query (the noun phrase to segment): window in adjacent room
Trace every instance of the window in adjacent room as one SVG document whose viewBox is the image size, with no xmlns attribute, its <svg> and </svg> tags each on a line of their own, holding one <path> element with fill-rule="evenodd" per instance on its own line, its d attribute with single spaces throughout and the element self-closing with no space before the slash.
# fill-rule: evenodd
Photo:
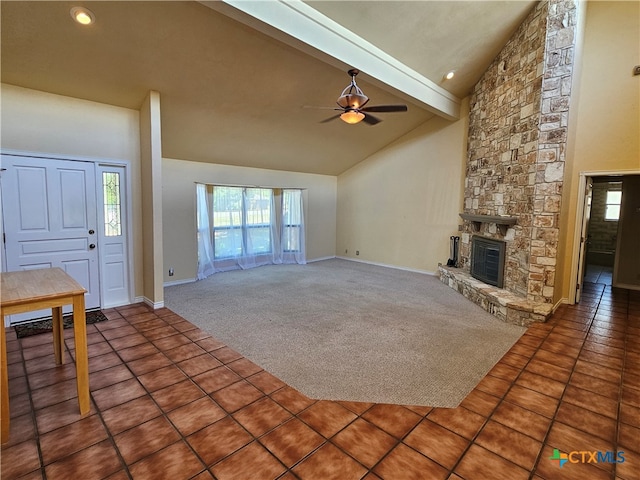
<svg viewBox="0 0 640 480">
<path fill-rule="evenodd" d="M 607 190 L 606 197 L 605 215 L 604 219 L 608 221 L 619 221 L 622 196 L 621 183 L 616 182 L 611 184 L 610 188 Z"/>
</svg>

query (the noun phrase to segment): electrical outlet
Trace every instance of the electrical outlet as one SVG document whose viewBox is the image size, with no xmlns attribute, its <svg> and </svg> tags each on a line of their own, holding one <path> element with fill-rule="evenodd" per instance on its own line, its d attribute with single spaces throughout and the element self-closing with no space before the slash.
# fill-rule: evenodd
<svg viewBox="0 0 640 480">
<path fill-rule="evenodd" d="M 356 250 L 356 256 L 360 255 L 359 254 L 359 250 Z"/>
<path fill-rule="evenodd" d="M 169 268 L 168 274 L 170 275 L 168 276 L 173 276 L 174 274 L 174 270 L 173 268 Z"/>
<path fill-rule="evenodd" d="M 348 254 L 348 249 L 345 249 L 345 254 Z"/>
</svg>

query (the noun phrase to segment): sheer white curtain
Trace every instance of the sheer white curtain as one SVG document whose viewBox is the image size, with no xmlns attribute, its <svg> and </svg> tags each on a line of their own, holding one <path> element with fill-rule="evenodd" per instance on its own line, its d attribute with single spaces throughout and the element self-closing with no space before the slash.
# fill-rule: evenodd
<svg viewBox="0 0 640 480">
<path fill-rule="evenodd" d="M 237 263 L 240 268 L 246 269 L 269 264 L 277 263 L 277 253 L 274 247 L 277 234 L 275 219 L 275 207 L 273 190 L 262 188 L 242 188 L 243 202 L 243 218 L 242 227 L 243 249 L 237 257 Z"/>
<path fill-rule="evenodd" d="M 238 268 L 238 260 L 243 252 L 243 189 L 238 187 L 212 186 L 213 210 L 214 254 L 214 263 L 215 271 L 226 271 Z"/>
<path fill-rule="evenodd" d="M 302 190 L 296 189 L 285 189 L 282 193 L 282 212 L 281 243 L 281 257 L 283 263 L 291 263 L 306 264 L 305 232 L 303 208 L 303 199 Z"/>
<path fill-rule="evenodd" d="M 197 279 L 203 279 L 214 273 L 213 252 L 213 247 L 211 234 L 212 232 L 209 220 L 210 216 L 209 209 L 209 196 L 207 192 L 207 186 L 203 184 L 196 184 L 196 191 L 197 217 L 197 234 L 198 256 L 198 262 Z"/>
</svg>

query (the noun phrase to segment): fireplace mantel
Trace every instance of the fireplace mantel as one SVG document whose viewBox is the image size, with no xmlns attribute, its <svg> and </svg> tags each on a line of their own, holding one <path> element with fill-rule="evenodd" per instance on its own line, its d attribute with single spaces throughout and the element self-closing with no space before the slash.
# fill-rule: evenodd
<svg viewBox="0 0 640 480">
<path fill-rule="evenodd" d="M 508 227 L 517 223 L 517 217 L 498 215 L 482 215 L 474 214 L 460 213 L 459 216 L 467 221 L 472 222 L 474 229 L 476 232 L 480 231 L 480 225 L 483 223 L 493 223 L 497 225 L 503 235 L 505 235 Z"/>
</svg>

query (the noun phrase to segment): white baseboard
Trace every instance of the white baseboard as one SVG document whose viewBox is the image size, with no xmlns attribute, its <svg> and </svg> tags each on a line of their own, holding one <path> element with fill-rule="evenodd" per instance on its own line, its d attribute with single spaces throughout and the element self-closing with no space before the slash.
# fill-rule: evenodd
<svg viewBox="0 0 640 480">
<path fill-rule="evenodd" d="M 640 285 L 628 284 L 620 283 L 612 286 L 614 287 L 612 288 L 620 288 L 632 290 L 640 290 Z"/>
<path fill-rule="evenodd" d="M 434 276 L 438 276 L 437 272 L 432 271 L 428 271 L 393 265 L 375 262 L 372 262 L 359 259 L 356 259 L 349 257 L 336 256 L 335 258 L 361 263 L 377 266 L 389 268 L 416 273 Z"/>
<path fill-rule="evenodd" d="M 164 301 L 160 302 L 154 302 L 147 298 L 148 297 L 143 297 L 143 302 L 148 305 L 152 307 L 155 311 L 155 309 L 159 309 L 164 307 Z"/>
<path fill-rule="evenodd" d="M 321 261 L 333 259 L 338 257 L 334 256 L 325 256 L 327 257 L 322 257 L 311 259 L 307 259 L 306 263 L 311 263 Z"/>
<path fill-rule="evenodd" d="M 142 302 L 142 297 L 140 297 L 133 300 L 135 301 L 132 302 L 120 302 L 118 303 L 101 305 L 99 308 L 103 310 L 120 307 Z"/>
<path fill-rule="evenodd" d="M 563 297 L 554 305 L 552 309 L 552 313 L 554 313 L 561 304 L 571 304 L 571 303 L 568 298 L 564 297 Z"/>
<path fill-rule="evenodd" d="M 185 279 L 172 281 L 166 282 L 163 283 L 163 287 L 168 287 L 173 286 L 190 283 L 197 281 L 196 277 L 191 279 Z"/>
</svg>

